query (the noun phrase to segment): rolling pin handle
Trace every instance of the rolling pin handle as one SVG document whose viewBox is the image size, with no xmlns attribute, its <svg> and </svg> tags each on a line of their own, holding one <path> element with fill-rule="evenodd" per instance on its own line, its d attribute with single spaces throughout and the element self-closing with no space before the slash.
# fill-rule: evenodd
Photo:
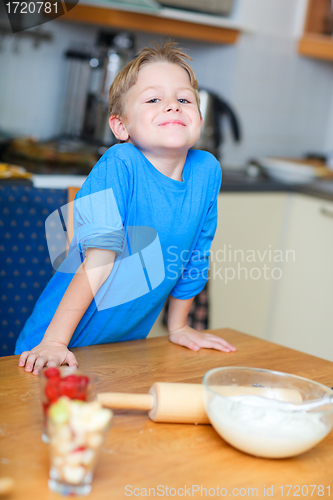
<svg viewBox="0 0 333 500">
<path fill-rule="evenodd" d="M 97 399 L 103 406 L 108 407 L 114 409 L 137 409 L 150 411 L 154 406 L 154 397 L 150 394 L 139 394 L 117 393 L 97 393 Z"/>
</svg>

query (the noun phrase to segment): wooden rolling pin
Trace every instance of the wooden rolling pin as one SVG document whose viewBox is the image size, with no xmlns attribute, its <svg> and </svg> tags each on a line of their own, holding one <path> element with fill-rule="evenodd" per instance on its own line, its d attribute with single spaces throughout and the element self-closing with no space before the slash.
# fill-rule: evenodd
<svg viewBox="0 0 333 500">
<path fill-rule="evenodd" d="M 204 407 L 203 388 L 202 384 L 170 383 L 157 382 L 152 385 L 148 394 L 110 393 L 101 393 L 97 395 L 98 401 L 104 406 L 115 409 L 133 409 L 148 410 L 150 419 L 156 422 L 183 423 L 206 424 L 210 423 Z M 302 398 L 299 392 L 293 389 L 272 388 L 245 386 L 216 386 L 213 390 L 225 396 L 236 396 L 242 394 L 250 394 L 259 396 L 272 398 L 282 401 L 294 403 L 301 402 Z"/>
</svg>

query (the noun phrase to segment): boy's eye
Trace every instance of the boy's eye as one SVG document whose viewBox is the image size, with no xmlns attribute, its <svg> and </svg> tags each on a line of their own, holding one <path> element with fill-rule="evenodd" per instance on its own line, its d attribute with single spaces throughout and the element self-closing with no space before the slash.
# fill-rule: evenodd
<svg viewBox="0 0 333 500">
<path fill-rule="evenodd" d="M 155 103 L 159 102 L 159 99 L 157 98 L 154 98 L 150 99 L 146 102 L 149 103 Z"/>
<path fill-rule="evenodd" d="M 190 101 L 184 98 L 181 98 L 177 100 L 179 101 L 179 102 L 183 104 L 190 103 Z"/>
</svg>

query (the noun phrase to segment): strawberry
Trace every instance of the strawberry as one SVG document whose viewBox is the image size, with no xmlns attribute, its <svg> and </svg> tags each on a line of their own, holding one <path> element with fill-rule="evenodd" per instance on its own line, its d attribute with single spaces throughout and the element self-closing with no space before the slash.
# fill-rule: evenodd
<svg viewBox="0 0 333 500">
<path fill-rule="evenodd" d="M 78 391 L 75 397 L 75 399 L 83 401 L 86 401 L 87 400 L 87 396 L 85 392 L 83 392 L 79 391 L 79 393 Z"/>
<path fill-rule="evenodd" d="M 58 400 L 59 396 L 58 388 L 52 385 L 47 385 L 45 388 L 45 394 L 49 401 L 52 403 Z"/>
<path fill-rule="evenodd" d="M 54 367 L 51 367 L 46 370 L 45 369 L 44 376 L 47 378 L 60 377 L 60 373 L 58 369 Z"/>
<path fill-rule="evenodd" d="M 80 376 L 79 378 L 80 382 L 80 386 L 83 387 L 87 386 L 89 383 L 89 378 L 86 376 Z"/>
<path fill-rule="evenodd" d="M 47 384 L 49 386 L 58 386 L 62 380 L 60 377 L 53 377 L 48 379 Z"/>
<path fill-rule="evenodd" d="M 73 453 L 78 452 L 82 452 L 86 450 L 86 447 L 85 446 L 81 446 L 73 450 Z"/>
<path fill-rule="evenodd" d="M 66 380 L 68 382 L 78 385 L 79 383 L 80 377 L 79 377 L 76 375 L 69 375 L 63 378 L 65 379 L 62 380 Z"/>
<path fill-rule="evenodd" d="M 68 381 L 64 379 L 65 380 L 62 380 L 59 386 L 60 395 L 62 396 L 66 396 L 71 399 L 75 398 L 76 397 L 77 389 L 77 385 L 72 383 L 71 381 Z"/>
<path fill-rule="evenodd" d="M 43 411 L 44 415 L 46 415 L 49 407 L 49 404 L 43 403 Z"/>
<path fill-rule="evenodd" d="M 51 403 L 56 401 L 61 396 L 66 396 L 71 399 L 78 399 L 83 401 L 87 401 L 87 387 L 89 383 L 89 379 L 87 376 L 83 376 L 72 374 L 61 379 L 60 371 L 56 368 L 50 367 L 44 373 L 47 379 L 47 383 L 45 389 L 45 394 Z"/>
</svg>

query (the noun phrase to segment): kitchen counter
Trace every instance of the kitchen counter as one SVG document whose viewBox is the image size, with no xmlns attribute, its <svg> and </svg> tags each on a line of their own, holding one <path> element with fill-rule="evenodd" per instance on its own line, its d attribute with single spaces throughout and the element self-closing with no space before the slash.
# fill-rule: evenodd
<svg viewBox="0 0 333 500">
<path fill-rule="evenodd" d="M 308 184 L 287 184 L 281 183 L 263 176 L 255 177 L 251 177 L 242 171 L 223 170 L 221 193 L 226 192 L 296 192 L 324 199 L 329 201 L 333 201 L 333 179 L 316 181 Z"/>
<path fill-rule="evenodd" d="M 333 201 L 333 180 L 318 181 L 307 185 L 299 186 L 294 189 L 297 192 L 324 199 L 329 201 Z"/>
<path fill-rule="evenodd" d="M 278 182 L 261 174 L 256 177 L 248 175 L 245 168 L 241 169 L 237 169 L 224 166 L 222 161 L 222 180 L 221 193 L 226 192 L 297 192 L 329 200 L 333 200 L 333 180 L 323 180 L 304 185 L 295 185 Z M 35 188 L 43 188 L 66 189 L 71 186 L 76 187 L 81 187 L 92 167 L 78 165 L 69 165 L 54 163 L 33 162 L 18 158 L 5 157 L 2 161 L 7 161 L 25 167 L 28 171 L 33 173 L 32 183 Z"/>
<path fill-rule="evenodd" d="M 81 187 L 85 180 L 86 180 L 87 176 L 83 175 L 50 175 L 34 174 L 32 178 L 33 187 L 37 188 L 60 189 L 66 189 L 69 187 Z"/>
<path fill-rule="evenodd" d="M 251 177 L 242 172 L 234 172 L 230 171 L 223 171 L 221 193 L 226 192 L 295 192 L 323 199 L 329 201 L 333 201 L 333 180 L 323 180 L 317 181 L 307 184 L 287 184 L 276 182 L 276 181 L 262 176 L 258 177 Z"/>
<path fill-rule="evenodd" d="M 133 493 L 134 488 L 157 488 L 158 484 L 165 488 L 191 488 L 198 484 L 199 491 L 191 496 L 197 498 L 205 497 L 205 490 L 201 496 L 199 487 L 214 489 L 216 495 L 216 488 L 226 488 L 229 496 L 242 496 L 239 488 L 257 488 L 258 495 L 249 493 L 246 497 L 264 498 L 264 488 L 273 488 L 272 498 L 282 498 L 282 485 L 302 486 L 323 485 L 326 499 L 331 480 L 333 433 L 329 434 L 323 441 L 310 451 L 294 458 L 274 460 L 256 458 L 242 453 L 230 446 L 208 425 L 167 424 L 151 422 L 144 411 L 116 410 L 112 428 L 110 432 L 94 478 L 91 498 L 95 500 L 123 499 L 131 495 L 125 493 L 125 487 Z M 333 363 L 228 329 L 213 331 L 238 347 L 238 352 L 229 354 L 203 349 L 196 353 L 170 343 L 166 337 L 155 338 L 73 349 L 78 359 L 80 368 L 98 375 L 97 392 L 116 391 L 146 393 L 151 385 L 157 381 L 200 383 L 205 372 L 219 366 L 250 366 L 282 371 L 313 379 L 328 386 L 332 385 Z M 0 415 L 2 476 L 14 477 L 15 490 L 11 498 L 18 500 L 31 500 L 37 498 L 56 500 L 61 497 L 48 491 L 47 483 L 49 463 L 47 446 L 41 442 L 42 418 L 38 379 L 17 366 L 18 356 L 0 358 L 1 397 Z M 293 488 L 289 496 L 296 496 L 297 491 Z M 284 497 L 289 489 L 285 486 Z"/>
<path fill-rule="evenodd" d="M 270 192 L 268 191 L 277 192 L 294 191 L 294 186 L 281 183 L 279 183 L 264 176 L 252 177 L 246 174 L 245 171 L 227 170 L 222 168 L 222 179 L 221 192 Z"/>
<path fill-rule="evenodd" d="M 247 176 L 245 173 L 241 172 L 223 171 L 223 179 L 221 188 L 221 192 L 228 191 L 238 192 L 257 191 L 261 191 L 265 192 L 270 191 L 293 191 L 294 187 L 271 180 L 263 177 L 255 178 Z M 80 187 L 86 179 L 86 175 L 74 175 L 70 173 L 68 175 L 44 174 L 34 174 L 32 180 L 34 187 L 39 188 L 52 188 L 57 189 L 62 188 L 66 188 L 70 186 L 75 186 Z"/>
<path fill-rule="evenodd" d="M 260 192 L 264 193 L 273 192 L 295 192 L 300 193 L 330 201 L 333 201 L 333 180 L 323 180 L 301 185 L 284 184 L 263 176 L 255 177 L 251 177 L 242 171 L 234 171 L 230 170 L 223 170 L 221 190 L 221 193 L 228 192 Z M 66 189 L 69 187 L 81 187 L 87 176 L 74 174 L 70 171 L 66 176 L 63 172 L 60 174 L 33 174 L 32 181 L 33 186 L 37 188 Z M 23 183 L 18 179 L 11 179 L 9 183 Z M 28 180 L 27 184 L 31 183 Z"/>
</svg>

